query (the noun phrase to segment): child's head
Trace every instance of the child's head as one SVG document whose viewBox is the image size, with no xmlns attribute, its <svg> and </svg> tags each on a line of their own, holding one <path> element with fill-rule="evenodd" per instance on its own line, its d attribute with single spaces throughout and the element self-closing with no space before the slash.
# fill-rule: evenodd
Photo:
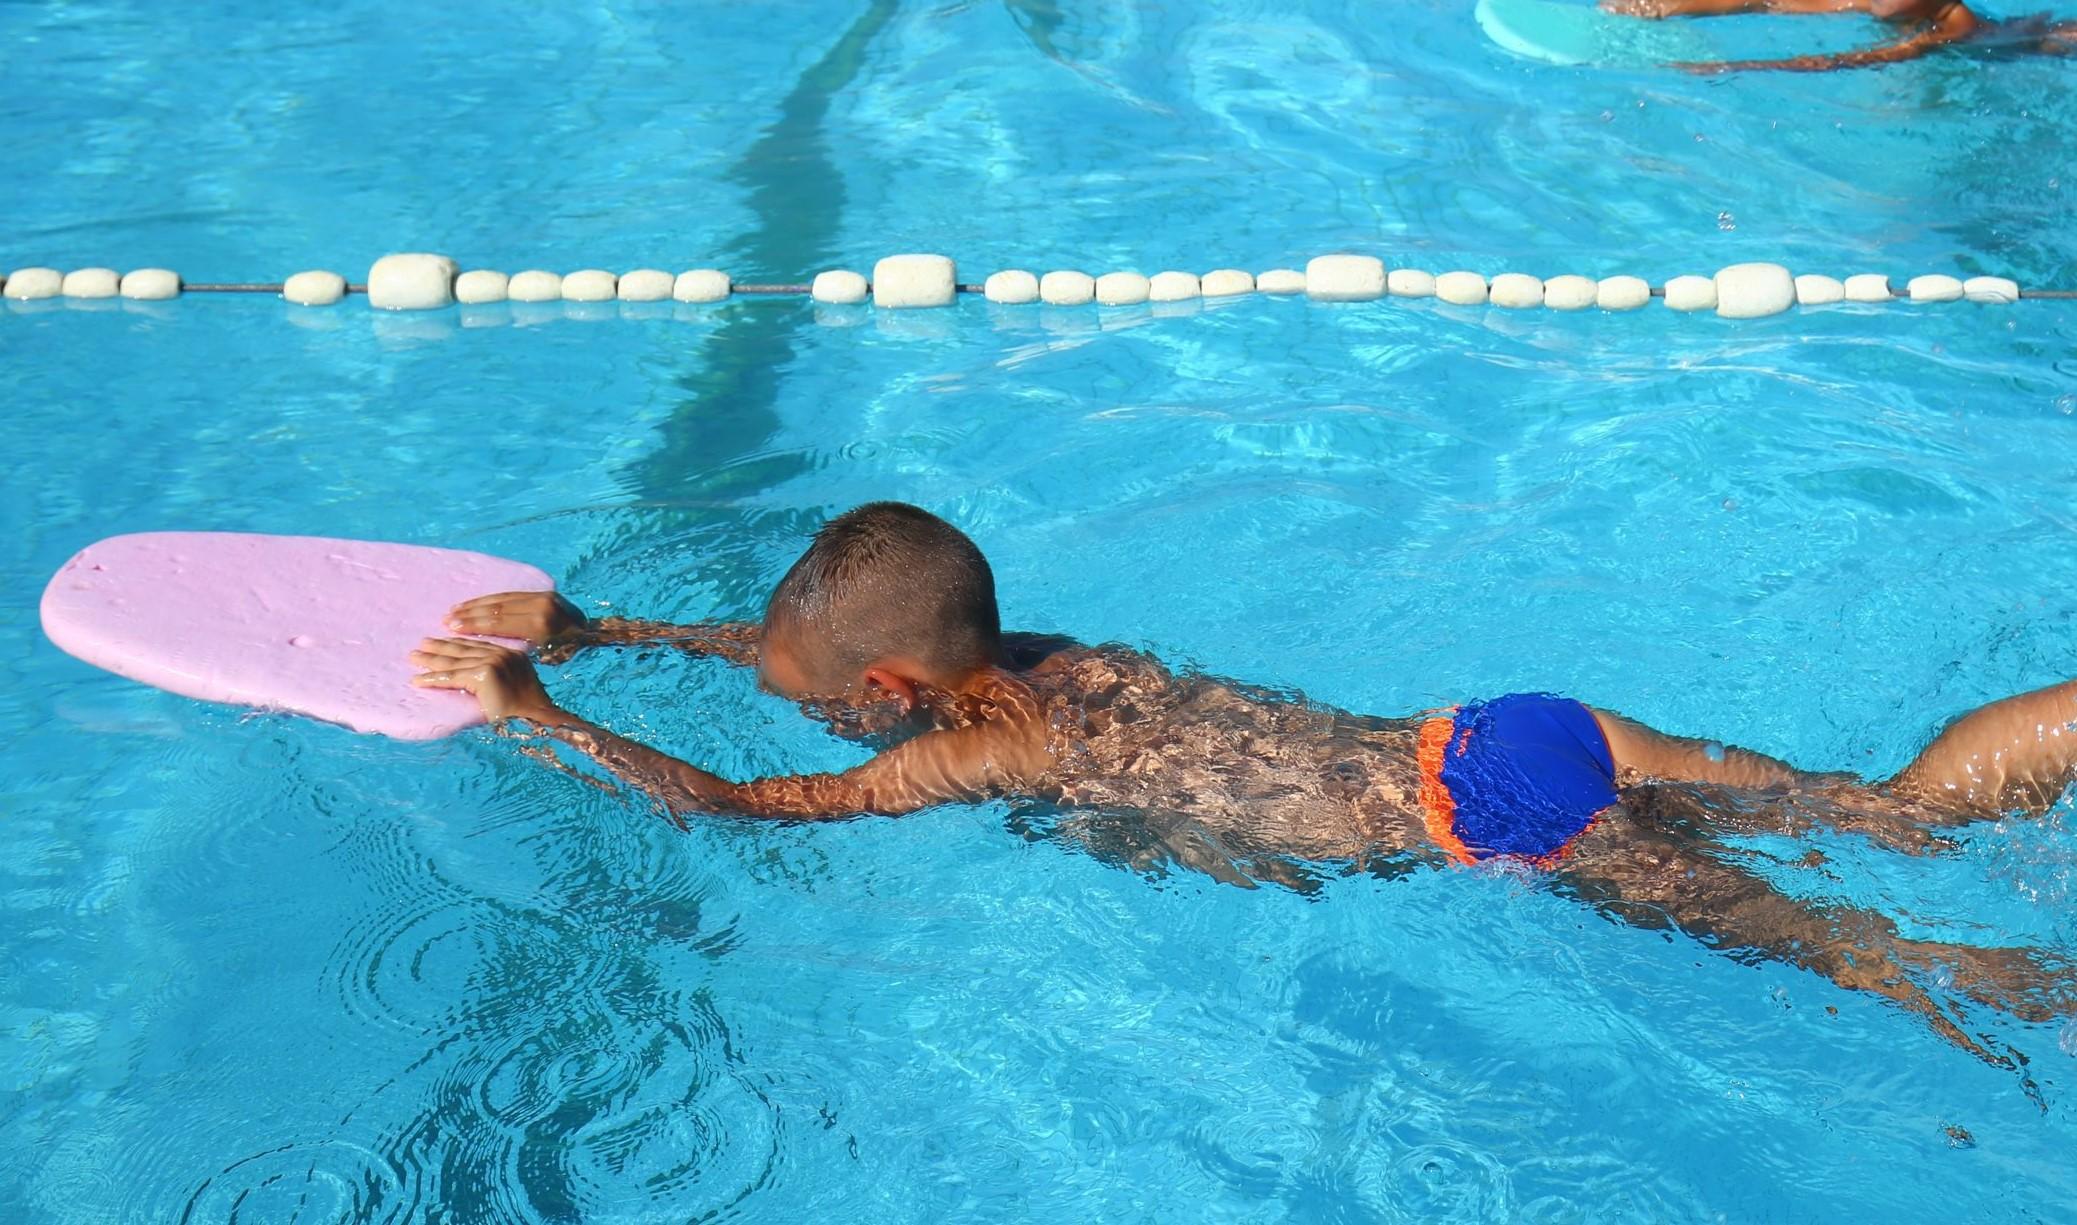
<svg viewBox="0 0 2077 1225">
<path fill-rule="evenodd" d="M 762 672 L 767 685 L 789 696 L 845 694 L 859 686 L 869 672 L 938 685 L 952 684 L 999 657 L 1000 631 L 992 571 L 977 547 L 960 530 L 921 509 L 901 503 L 879 502 L 858 507 L 827 522 L 773 591 L 763 620 Z"/>
</svg>

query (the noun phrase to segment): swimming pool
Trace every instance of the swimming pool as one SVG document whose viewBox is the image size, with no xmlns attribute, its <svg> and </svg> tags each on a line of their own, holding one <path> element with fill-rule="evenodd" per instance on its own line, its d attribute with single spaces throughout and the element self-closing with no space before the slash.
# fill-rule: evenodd
<svg viewBox="0 0 2077 1225">
<path fill-rule="evenodd" d="M 266 298 L 0 310 L 2 659 L 0 1215 L 10 1220 L 1345 1219 L 1585 1220 L 2054 1219 L 2072 1199 L 2072 1029 L 1972 1018 L 2032 1058 L 2023 1075 L 1971 1060 L 1898 1012 L 1778 965 L 1742 966 L 1685 941 L 1619 927 L 1505 872 L 1339 879 L 1314 898 L 1108 866 L 984 806 L 818 828 L 670 827 L 483 734 L 418 746 L 196 705 L 91 672 L 42 642 L 32 608 L 47 574 L 91 538 L 159 527 L 330 533 L 477 548 L 535 561 L 588 604 L 690 618 L 747 615 L 825 514 L 869 497 L 913 499 L 960 522 L 994 560 L 1008 624 L 1144 645 L 1176 661 L 1381 714 L 1541 687 L 1831 769 L 1894 770 L 1938 722 L 1990 697 L 2072 675 L 2077 313 L 2062 307 L 1832 309 L 1755 321 L 1308 304 L 1256 296 L 1187 314 L 957 308 L 889 319 L 780 300 L 621 318 L 298 311 Z M 444 250 L 477 267 L 713 267 L 780 280 L 908 249 L 951 253 L 964 268 L 1272 268 L 1345 247 L 1440 267 L 1670 274 L 1765 258 L 1805 271 L 1972 271 L 2072 285 L 2069 66 L 1931 61 L 1859 76 L 1724 80 L 1533 67 L 1495 54 L 1460 5 L 849 5 L 513 7 L 403 4 L 9 9 L 0 265 L 169 265 L 196 281 L 363 267 L 385 250 Z M 2045 821 L 1978 829 L 1958 857 L 1910 862 L 1829 838 L 1824 869 L 1778 869 L 1791 887 L 1849 897 L 1951 938 L 2077 946 L 2068 804 Z M 732 774 L 843 765 L 856 755 L 713 664 L 589 656 L 549 676 L 574 708 Z M 1736 38 L 1788 39 L 1801 27 L 1759 20 Z"/>
</svg>

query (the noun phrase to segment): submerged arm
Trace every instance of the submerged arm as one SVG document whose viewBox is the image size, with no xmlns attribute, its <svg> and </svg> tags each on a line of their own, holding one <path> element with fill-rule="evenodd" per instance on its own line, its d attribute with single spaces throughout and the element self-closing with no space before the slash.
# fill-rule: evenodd
<svg viewBox="0 0 2077 1225">
<path fill-rule="evenodd" d="M 523 720 L 592 758 L 615 777 L 653 796 L 673 813 L 704 812 L 778 818 L 823 819 L 869 814 L 898 815 L 945 802 L 983 798 L 1033 784 L 1044 772 L 1046 761 L 1035 705 L 999 702 L 1002 717 L 952 730 L 929 732 L 843 773 L 785 776 L 736 783 L 584 720 L 558 707 L 548 696 L 525 653 L 472 639 L 427 639 L 410 657 L 423 671 L 412 680 L 418 687 L 456 689 L 475 694 L 490 721 Z"/>
<path fill-rule="evenodd" d="M 1948 6 L 1918 32 L 1891 43 L 1849 52 L 1808 55 L 1776 60 L 1722 61 L 1685 63 L 1674 65 L 1688 71 L 1703 74 L 1718 74 L 1739 71 L 1770 70 L 1801 72 L 1814 72 L 1877 66 L 1916 59 L 1942 46 L 1963 40 L 1975 32 L 1981 23 L 1965 5 L 1957 3 Z"/>
<path fill-rule="evenodd" d="M 561 663 L 589 647 L 667 645 L 694 655 L 716 656 L 736 665 L 755 666 L 758 662 L 759 627 L 753 623 L 737 622 L 678 625 L 666 622 L 613 617 L 590 620 L 571 602 L 556 592 L 533 591 L 496 593 L 472 599 L 456 606 L 448 615 L 448 627 L 456 632 L 519 639 L 538 649 L 544 662 Z"/>
</svg>

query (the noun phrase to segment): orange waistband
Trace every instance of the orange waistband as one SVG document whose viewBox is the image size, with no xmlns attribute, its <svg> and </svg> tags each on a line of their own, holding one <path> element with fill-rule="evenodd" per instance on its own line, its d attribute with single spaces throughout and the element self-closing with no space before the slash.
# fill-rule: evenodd
<svg viewBox="0 0 2077 1225">
<path fill-rule="evenodd" d="M 1420 773 L 1419 797 L 1426 829 L 1432 841 L 1455 861 L 1472 865 L 1478 861 L 1454 830 L 1455 802 L 1442 776 L 1445 755 L 1455 731 L 1454 716 L 1445 715 L 1432 718 L 1421 724 L 1417 746 L 1417 761 Z"/>
</svg>

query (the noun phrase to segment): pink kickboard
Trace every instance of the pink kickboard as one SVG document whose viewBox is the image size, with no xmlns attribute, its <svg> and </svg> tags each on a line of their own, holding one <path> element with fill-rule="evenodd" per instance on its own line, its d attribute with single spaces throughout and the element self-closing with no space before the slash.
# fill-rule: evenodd
<svg viewBox="0 0 2077 1225">
<path fill-rule="evenodd" d="M 41 624 L 52 642 L 72 655 L 114 673 L 192 698 L 293 712 L 410 741 L 441 737 L 483 722 L 476 699 L 464 692 L 415 689 L 407 655 L 424 637 L 450 635 L 444 615 L 456 602 L 504 590 L 552 590 L 552 579 L 535 567 L 478 553 L 430 547 L 325 538 L 206 532 L 164 532 L 116 536 L 82 549 L 50 580 L 41 600 Z"/>
</svg>

